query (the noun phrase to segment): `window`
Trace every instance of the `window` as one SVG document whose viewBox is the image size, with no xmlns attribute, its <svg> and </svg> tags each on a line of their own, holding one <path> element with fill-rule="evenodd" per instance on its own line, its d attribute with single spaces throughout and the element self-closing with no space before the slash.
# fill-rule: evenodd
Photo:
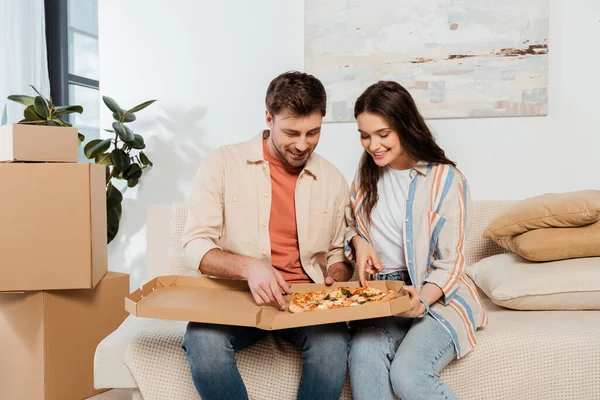
<svg viewBox="0 0 600 400">
<path fill-rule="evenodd" d="M 98 45 L 98 0 L 45 0 L 47 53 L 50 77 L 51 95 L 55 104 L 59 105 L 72 104 L 79 104 L 85 109 L 83 114 L 70 114 L 70 122 L 80 130 L 86 137 L 86 142 L 92 139 L 100 137 L 100 121 L 99 70 Z M 80 148 L 80 161 L 87 161 Z"/>
</svg>

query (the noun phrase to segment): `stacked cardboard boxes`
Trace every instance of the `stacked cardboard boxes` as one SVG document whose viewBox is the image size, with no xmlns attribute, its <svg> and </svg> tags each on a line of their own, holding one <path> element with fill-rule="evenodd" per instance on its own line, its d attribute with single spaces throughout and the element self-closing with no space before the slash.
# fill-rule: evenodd
<svg viewBox="0 0 600 400">
<path fill-rule="evenodd" d="M 9 400 L 32 399 L 84 399 L 99 393 L 93 389 L 93 358 L 98 343 L 120 325 L 127 315 L 123 307 L 124 299 L 129 293 L 129 275 L 107 272 L 105 166 L 77 162 L 77 130 L 73 128 L 30 127 L 23 125 L 0 126 L 0 398 Z"/>
</svg>

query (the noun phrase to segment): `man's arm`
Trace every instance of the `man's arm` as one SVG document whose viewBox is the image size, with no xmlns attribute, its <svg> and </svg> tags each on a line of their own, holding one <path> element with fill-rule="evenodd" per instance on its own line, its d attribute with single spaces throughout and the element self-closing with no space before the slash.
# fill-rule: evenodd
<svg viewBox="0 0 600 400">
<path fill-rule="evenodd" d="M 335 281 L 340 282 L 348 281 L 352 278 L 353 272 L 353 266 L 349 263 L 344 254 L 344 239 L 347 227 L 346 214 L 350 205 L 349 188 L 344 178 L 340 176 L 342 181 L 341 188 L 337 195 L 337 203 L 335 216 L 331 222 L 334 223 L 332 239 L 330 246 L 330 250 L 328 254 L 328 267 L 325 282 L 328 286 Z"/>
<path fill-rule="evenodd" d="M 250 257 L 230 253 L 222 250 L 219 245 L 220 238 L 223 228 L 223 220 L 224 204 L 223 200 L 225 167 L 223 158 L 219 150 L 207 157 L 197 174 L 194 180 L 188 207 L 188 216 L 182 239 L 182 248 L 186 265 L 204 274 L 217 277 L 235 279 L 244 279 L 248 281 L 249 287 L 257 304 L 277 303 L 283 309 L 286 305 L 281 292 L 291 293 L 289 287 L 278 271 L 266 262 Z"/>
</svg>

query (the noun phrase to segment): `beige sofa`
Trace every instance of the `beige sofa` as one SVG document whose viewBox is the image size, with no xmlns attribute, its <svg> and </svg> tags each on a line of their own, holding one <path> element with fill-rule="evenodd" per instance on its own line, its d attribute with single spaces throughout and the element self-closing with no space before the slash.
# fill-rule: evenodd
<svg viewBox="0 0 600 400">
<path fill-rule="evenodd" d="M 600 399 L 600 311 L 543 312 L 537 311 L 513 311 L 495 306 L 486 297 L 485 301 L 489 314 L 489 325 L 478 332 L 478 347 L 464 358 L 453 362 L 443 371 L 442 377 L 456 392 L 462 400 L 489 399 Z M 144 319 L 129 316 L 124 323 L 98 346 L 95 358 L 95 388 L 131 388 L 135 399 L 199 399 L 194 388 L 186 359 L 180 345 L 185 329 L 185 322 Z M 240 352 L 236 359 L 252 399 L 294 399 L 301 371 L 301 354 L 288 344 L 269 337 Z M 147 226 L 148 240 L 147 274 L 149 278 L 164 274 L 191 274 L 183 265 L 179 253 L 179 241 L 186 215 L 186 207 L 180 203 L 169 206 L 154 206 L 149 209 Z M 482 230 L 498 211 L 509 203 L 499 202 L 474 202 L 475 213 L 467 250 L 467 265 L 503 251 L 491 241 L 481 238 Z M 347 382 L 342 398 L 351 400 L 351 393 Z"/>
</svg>

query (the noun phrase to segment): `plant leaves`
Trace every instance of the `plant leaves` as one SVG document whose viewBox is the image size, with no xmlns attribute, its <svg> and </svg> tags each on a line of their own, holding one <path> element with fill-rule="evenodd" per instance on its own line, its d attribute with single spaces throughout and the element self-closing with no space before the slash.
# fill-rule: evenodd
<svg viewBox="0 0 600 400">
<path fill-rule="evenodd" d="M 157 100 L 151 100 L 142 103 L 126 111 L 127 114 L 137 112 L 147 107 L 156 101 Z"/>
<path fill-rule="evenodd" d="M 30 105 L 25 108 L 24 113 L 25 120 L 30 121 L 43 121 L 43 118 L 39 115 L 37 113 L 34 108 L 34 105 Z"/>
<path fill-rule="evenodd" d="M 36 98 L 32 96 L 20 95 L 12 95 L 8 96 L 9 101 L 10 100 L 21 104 L 26 106 L 26 107 L 34 104 L 34 99 Z"/>
<path fill-rule="evenodd" d="M 129 181 L 128 179 L 127 186 L 132 188 L 136 186 L 138 184 L 139 180 L 137 179 L 130 179 Z"/>
<path fill-rule="evenodd" d="M 76 105 L 73 105 L 69 106 L 58 106 L 54 107 L 55 113 L 57 115 L 61 115 L 73 113 L 77 113 L 82 114 L 84 110 L 82 106 Z"/>
<path fill-rule="evenodd" d="M 80 146 L 83 142 L 85 140 L 85 136 L 82 134 L 78 132 L 78 146 Z"/>
<path fill-rule="evenodd" d="M 95 163 L 107 166 L 112 166 L 113 164 L 111 158 L 111 154 L 109 153 L 104 153 L 100 154 L 95 155 Z"/>
<path fill-rule="evenodd" d="M 110 147 L 111 143 L 111 139 L 106 139 L 104 140 L 100 139 L 96 139 L 87 143 L 84 148 L 84 152 L 85 156 L 89 159 L 93 159 L 97 154 L 104 153 Z"/>
<path fill-rule="evenodd" d="M 49 111 L 47 106 L 47 102 L 40 96 L 37 96 L 34 101 L 34 108 L 37 114 L 41 116 L 43 119 L 47 119 L 49 115 Z"/>
<path fill-rule="evenodd" d="M 130 160 L 128 155 L 123 150 L 119 149 L 115 149 L 110 153 L 110 158 L 113 164 L 118 171 L 125 171 L 130 165 Z"/>
<path fill-rule="evenodd" d="M 118 205 L 114 207 L 107 210 L 107 243 L 110 243 L 116 236 L 118 232 L 122 213 L 122 206 L 120 202 Z"/>
<path fill-rule="evenodd" d="M 107 205 L 107 209 L 110 209 L 115 207 L 122 202 L 123 198 L 122 194 L 117 188 L 112 185 L 112 183 L 108 183 L 107 188 L 107 199 L 106 197 Z"/>
<path fill-rule="evenodd" d="M 119 136 L 124 142 L 130 142 L 134 140 L 135 138 L 134 133 L 126 126 L 122 123 L 118 122 L 113 122 L 112 127 L 113 125 L 113 128 Z"/>
<path fill-rule="evenodd" d="M 140 166 L 136 163 L 132 163 L 129 167 L 123 174 L 123 178 L 127 179 L 128 180 L 135 180 L 139 179 L 142 175 L 143 172 Z"/>
<path fill-rule="evenodd" d="M 54 122 L 56 124 L 52 126 L 55 126 L 69 127 L 73 126 L 69 123 L 59 118 L 53 118 L 46 121 L 46 125 L 52 125 L 48 123 L 50 122 Z"/>
<path fill-rule="evenodd" d="M 123 114 L 123 111 L 116 101 L 110 97 L 106 96 L 102 96 L 102 98 L 106 106 L 114 113 L 121 115 Z"/>
<path fill-rule="evenodd" d="M 132 122 L 136 120 L 136 118 L 135 114 L 125 114 L 122 122 Z M 115 120 L 116 121 L 121 122 L 120 118 L 122 117 L 117 113 L 112 113 L 113 117 Z"/>
<path fill-rule="evenodd" d="M 32 85 L 29 86 L 37 93 L 39 97 L 41 97 L 45 105 L 46 109 L 47 109 L 49 108 L 49 104 L 47 99 Z M 35 98 L 34 100 L 34 105 L 35 103 Z"/>
<path fill-rule="evenodd" d="M 143 166 L 153 166 L 153 164 L 144 152 L 140 152 L 140 160 Z"/>
<path fill-rule="evenodd" d="M 145 148 L 145 145 L 144 140 L 142 136 L 137 134 L 134 134 L 134 140 L 127 142 L 126 144 L 131 147 L 131 148 L 140 150 Z"/>
<path fill-rule="evenodd" d="M 63 126 L 59 123 L 55 121 L 57 120 L 46 120 L 44 123 L 44 125 L 49 126 Z"/>
</svg>

